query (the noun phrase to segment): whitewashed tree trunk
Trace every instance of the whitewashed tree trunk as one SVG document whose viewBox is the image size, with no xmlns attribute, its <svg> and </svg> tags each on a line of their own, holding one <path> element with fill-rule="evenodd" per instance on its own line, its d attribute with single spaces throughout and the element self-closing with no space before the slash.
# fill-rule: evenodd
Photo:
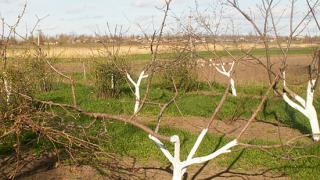
<svg viewBox="0 0 320 180">
<path fill-rule="evenodd" d="M 134 113 L 135 115 L 138 111 L 140 106 L 140 86 L 142 79 L 146 78 L 149 76 L 144 74 L 146 72 L 142 71 L 140 74 L 138 79 L 136 83 L 131 77 L 129 73 L 127 73 L 127 77 L 132 84 L 133 84 L 135 88 L 135 92 L 134 93 L 136 98 L 135 100 Z"/>
<path fill-rule="evenodd" d="M 305 101 L 302 97 L 301 97 L 295 94 L 290 95 L 299 103 L 293 102 L 287 95 L 287 93 L 283 93 L 283 98 L 284 100 L 288 105 L 302 113 L 304 116 L 308 118 L 309 122 L 310 123 L 314 141 L 319 141 L 320 139 L 320 131 L 318 119 L 316 110 L 313 104 L 314 93 L 313 84 L 314 86 L 316 80 L 309 80 L 307 88 L 307 96 Z M 284 87 L 286 87 L 285 77 L 285 73 L 283 73 L 284 81 Z"/>
<path fill-rule="evenodd" d="M 111 89 L 114 89 L 115 85 L 114 79 L 114 75 L 112 73 L 111 78 Z"/>
<path fill-rule="evenodd" d="M 184 174 L 187 170 L 187 169 L 190 165 L 203 163 L 215 158 L 220 155 L 223 154 L 231 152 L 231 148 L 237 145 L 238 145 L 238 143 L 236 139 L 230 142 L 218 150 L 206 156 L 193 158 L 195 157 L 192 156 L 194 156 L 208 130 L 209 129 L 204 129 L 200 134 L 197 139 L 186 160 L 181 162 L 180 157 L 180 141 L 178 136 L 176 135 L 172 136 L 170 140 L 174 145 L 174 156 L 171 155 L 169 151 L 168 151 L 160 140 L 155 137 L 149 134 L 149 138 L 155 142 L 162 152 L 166 157 L 172 164 L 173 168 L 173 175 L 172 179 L 175 180 L 180 180 L 182 179 Z"/>
<path fill-rule="evenodd" d="M 220 65 L 214 64 L 213 64 L 218 72 L 225 76 L 229 79 L 230 79 L 230 83 L 232 94 L 233 96 L 237 96 L 237 94 L 235 86 L 235 82 L 233 78 L 231 77 L 231 73 L 234 67 L 235 62 L 233 61 L 229 70 L 229 71 L 226 70 L 224 65 L 225 65 L 224 63 L 218 64 Z M 218 67 L 220 66 L 221 68 Z"/>
<path fill-rule="evenodd" d="M 9 81 L 8 81 L 6 72 L 3 72 L 4 89 L 6 92 L 6 101 L 8 106 L 10 103 L 11 93 L 12 95 L 11 90 L 11 86 Z"/>
<path fill-rule="evenodd" d="M 230 83 L 232 94 L 233 96 L 237 96 L 237 94 L 235 86 L 235 82 L 233 78 L 230 78 Z"/>
</svg>

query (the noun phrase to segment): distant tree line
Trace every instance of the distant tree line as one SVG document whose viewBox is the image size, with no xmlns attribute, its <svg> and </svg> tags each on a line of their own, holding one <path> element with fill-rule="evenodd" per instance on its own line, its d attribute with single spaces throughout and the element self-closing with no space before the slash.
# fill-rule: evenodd
<svg viewBox="0 0 320 180">
<path fill-rule="evenodd" d="M 94 44 L 102 42 L 112 44 L 112 38 L 108 37 L 108 35 L 87 35 L 65 34 L 60 34 L 52 36 L 46 35 L 40 32 L 39 34 L 33 35 L 23 40 L 18 37 L 11 37 L 8 43 L 12 45 L 23 45 L 29 42 L 35 42 L 39 41 L 41 45 L 73 45 L 90 44 Z M 219 39 L 223 40 L 226 43 L 234 43 L 238 42 L 245 43 L 257 42 L 262 41 L 260 36 L 250 34 L 248 35 L 221 35 L 217 37 L 212 36 L 208 35 L 201 35 L 194 39 L 195 43 L 213 43 Z M 150 38 L 140 35 L 121 36 L 122 42 L 133 45 L 136 44 L 143 44 L 150 43 Z M 296 37 L 292 40 L 297 43 L 316 44 L 320 44 L 320 36 L 313 36 L 308 35 L 304 36 Z M 181 42 L 188 41 L 188 37 L 185 35 L 167 35 L 169 34 L 163 36 L 163 43 L 177 43 Z M 276 38 L 271 36 L 267 38 L 272 42 L 276 40 Z M 279 38 L 285 41 L 289 37 L 283 36 Z M 4 44 L 0 39 L 0 46 Z"/>
</svg>

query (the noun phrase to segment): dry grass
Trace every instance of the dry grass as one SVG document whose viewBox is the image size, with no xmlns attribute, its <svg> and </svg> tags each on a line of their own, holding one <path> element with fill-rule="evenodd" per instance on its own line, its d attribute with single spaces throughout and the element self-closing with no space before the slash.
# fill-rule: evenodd
<svg viewBox="0 0 320 180">
<path fill-rule="evenodd" d="M 44 52 L 46 53 L 48 57 L 71 58 L 85 58 L 105 56 L 104 52 L 106 52 L 104 48 L 100 45 L 83 47 L 71 46 L 65 46 L 67 47 L 59 46 L 43 47 Z M 258 49 L 264 48 L 262 44 L 250 43 L 241 43 L 239 44 L 225 44 L 224 46 L 218 45 L 214 46 L 214 44 L 202 45 L 198 45 L 196 48 L 197 51 L 207 51 L 208 49 L 213 50 L 214 48 L 218 51 L 222 51 L 225 47 L 229 50 L 244 49 L 249 49 L 254 47 Z M 150 47 L 147 45 L 134 45 L 132 46 L 126 45 L 120 47 L 119 54 L 146 54 L 150 53 Z M 22 56 L 28 53 L 31 55 L 36 54 L 34 50 L 28 51 L 22 48 L 17 48 L 15 47 L 8 49 L 8 57 L 13 57 Z M 172 52 L 172 45 L 167 44 L 159 46 L 159 53 L 169 52 L 168 53 Z M 291 48 L 301 48 L 314 47 L 314 44 L 303 44 L 295 43 L 297 44 L 292 44 Z M 278 46 L 275 44 L 271 44 L 269 48 L 275 48 Z M 110 51 L 113 47 L 108 47 Z"/>
</svg>

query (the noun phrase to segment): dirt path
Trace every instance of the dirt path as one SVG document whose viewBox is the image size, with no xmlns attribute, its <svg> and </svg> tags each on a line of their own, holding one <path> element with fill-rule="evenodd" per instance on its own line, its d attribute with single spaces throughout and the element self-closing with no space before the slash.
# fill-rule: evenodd
<svg viewBox="0 0 320 180">
<path fill-rule="evenodd" d="M 156 162 L 140 163 L 134 162 L 134 166 L 130 166 L 131 174 L 124 175 L 118 178 L 111 178 L 107 175 L 103 175 L 96 169 L 90 166 L 84 165 L 79 166 L 71 165 L 60 165 L 59 167 L 52 169 L 48 167 L 42 166 L 42 169 L 36 169 L 32 170 L 26 174 L 15 179 L 26 180 L 78 180 L 82 179 L 87 180 L 121 179 L 127 179 L 138 180 L 142 179 L 153 180 L 170 180 L 172 177 L 172 172 L 170 164 L 164 165 L 159 164 L 161 163 Z M 277 172 L 273 169 L 253 169 L 249 170 L 238 167 L 223 167 L 215 163 L 215 161 L 211 161 L 204 164 L 190 166 L 186 175 L 187 179 L 237 179 L 241 180 L 246 179 L 260 180 L 265 179 L 291 179 L 284 174 Z"/>
<path fill-rule="evenodd" d="M 244 133 L 243 138 L 247 140 L 259 139 L 263 139 L 265 140 L 278 142 L 280 136 L 282 141 L 287 141 L 298 136 L 303 135 L 298 130 L 289 128 L 282 125 L 278 126 L 275 124 L 262 122 L 258 122 L 254 121 L 250 126 L 246 132 Z M 161 125 L 164 127 L 176 128 L 187 131 L 195 133 L 199 133 L 205 127 L 209 121 L 209 118 L 195 117 L 163 117 Z M 209 133 L 213 134 L 224 135 L 224 134 L 228 137 L 232 138 L 236 137 L 243 128 L 247 121 L 243 120 L 229 121 L 225 121 L 215 120 L 211 128 L 209 129 Z M 149 123 L 155 123 L 154 117 L 143 117 L 140 121 L 146 124 Z M 303 138 L 303 140 L 309 142 L 313 142 L 308 138 Z"/>
<path fill-rule="evenodd" d="M 271 170 L 257 170 L 245 171 L 240 168 L 236 169 L 222 168 L 218 166 L 212 162 L 203 165 L 193 166 L 188 169 L 188 173 L 185 175 L 186 179 L 233 179 L 237 180 L 250 179 L 256 180 L 269 179 L 276 179 L 280 180 L 289 178 L 279 173 L 271 172 Z M 97 170 L 92 167 L 88 166 L 61 166 L 54 169 L 48 170 L 44 170 L 40 172 L 19 178 L 17 179 L 24 180 L 37 180 L 41 179 L 54 180 L 78 180 L 82 179 L 99 180 L 110 179 L 109 177 L 101 175 Z M 123 177 L 115 178 L 111 178 L 114 179 L 131 179 L 136 180 L 140 179 L 153 180 L 170 180 L 172 177 L 172 172 L 170 169 L 170 165 L 164 166 L 156 162 L 152 162 L 147 165 L 135 165 L 133 168 L 132 175 L 127 175 Z"/>
</svg>

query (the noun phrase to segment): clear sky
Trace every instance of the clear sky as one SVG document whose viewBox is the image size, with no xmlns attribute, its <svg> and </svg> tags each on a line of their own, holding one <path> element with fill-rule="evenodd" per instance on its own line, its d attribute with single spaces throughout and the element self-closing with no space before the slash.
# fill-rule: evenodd
<svg viewBox="0 0 320 180">
<path fill-rule="evenodd" d="M 122 25 L 127 29 L 129 34 L 138 34 L 141 32 L 136 24 L 139 23 L 144 29 L 148 31 L 152 30 L 152 24 L 158 25 L 161 18 L 162 12 L 156 7 L 160 7 L 164 0 L 28 0 L 27 12 L 26 13 L 23 21 L 19 27 L 19 31 L 26 31 L 26 29 L 30 29 L 36 22 L 36 15 L 40 17 L 50 15 L 40 23 L 40 28 L 47 34 L 53 35 L 61 33 L 92 34 L 96 32 L 101 33 L 107 29 L 106 26 L 107 22 L 112 26 L 117 24 Z M 4 18 L 9 24 L 14 22 L 25 0 L 0 0 L 0 16 Z M 173 0 L 173 3 L 171 7 L 170 18 L 176 16 L 187 15 L 191 9 L 194 9 L 195 5 L 194 0 Z M 240 0 L 242 7 L 247 9 L 254 8 L 258 0 Z M 201 9 L 206 9 L 219 0 L 197 0 Z M 237 15 L 232 15 L 235 21 L 242 18 L 239 14 Z M 286 7 L 289 0 L 284 0 L 284 1 L 281 7 Z M 274 11 L 279 14 L 283 12 L 280 7 L 279 9 Z M 242 31 L 247 31 L 251 28 L 247 29 Z"/>
</svg>

